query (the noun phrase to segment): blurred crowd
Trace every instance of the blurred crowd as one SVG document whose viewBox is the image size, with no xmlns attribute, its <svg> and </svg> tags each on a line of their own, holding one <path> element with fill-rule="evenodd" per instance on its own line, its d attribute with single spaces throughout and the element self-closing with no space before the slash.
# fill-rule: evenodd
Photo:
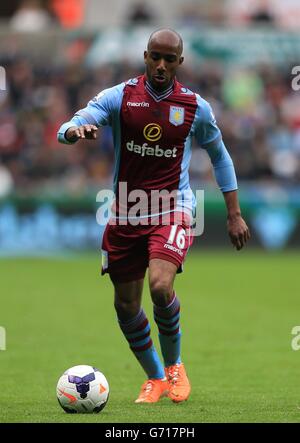
<svg viewBox="0 0 300 443">
<path fill-rule="evenodd" d="M 7 89 L 0 92 L 0 190 L 13 187 L 20 190 L 43 189 L 65 189 L 71 192 L 80 192 L 90 186 L 101 187 L 112 181 L 114 156 L 110 127 L 101 128 L 97 141 L 81 141 L 74 147 L 59 144 L 56 137 L 57 131 L 62 122 L 70 120 L 75 111 L 83 107 L 101 90 L 142 73 L 145 66 L 134 66 L 127 63 L 108 65 L 88 69 L 81 63 L 71 63 L 64 67 L 35 65 L 20 56 L 5 61 Z M 300 95 L 291 88 L 291 69 L 282 70 L 268 65 L 261 65 L 252 70 L 239 68 L 225 70 L 218 61 L 203 62 L 198 70 L 189 65 L 181 68 L 178 79 L 188 87 L 198 92 L 211 103 L 221 129 L 225 143 L 234 161 L 239 180 L 271 181 L 283 184 L 300 184 Z M 192 179 L 203 181 L 213 180 L 209 161 L 206 153 L 195 145 L 190 173 Z"/>
<path fill-rule="evenodd" d="M 88 27 L 115 26 L 145 24 L 164 26 L 168 23 L 176 26 L 202 26 L 208 25 L 238 27 L 248 27 L 260 25 L 281 29 L 298 31 L 300 19 L 300 6 L 298 0 L 185 0 L 166 0 L 162 2 L 158 0 L 112 0 L 108 2 L 104 0 L 1 0 L 0 18 L 6 17 L 11 28 L 20 31 L 40 31 L 54 26 L 72 29 L 84 26 Z"/>
<path fill-rule="evenodd" d="M 91 187 L 107 186 L 113 180 L 114 152 L 110 127 L 102 128 L 96 141 L 78 142 L 75 148 L 58 144 L 56 136 L 58 128 L 100 91 L 144 72 L 142 53 L 140 64 L 123 60 L 92 67 L 85 63 L 90 41 L 79 37 L 64 48 L 59 48 L 65 60 L 59 64 L 55 58 L 46 61 L 25 57 L 13 41 L 8 43 L 6 50 L 1 43 L 0 66 L 5 67 L 5 88 L 0 87 L 0 197 L 11 190 L 27 191 L 36 190 L 66 190 L 73 193 L 80 193 Z M 286 65 L 276 66 L 268 62 L 246 67 L 225 65 L 219 60 L 207 60 L 200 63 L 186 62 L 179 71 L 178 78 L 184 85 L 197 92 L 210 102 L 214 111 L 226 145 L 234 161 L 239 181 L 266 182 L 285 184 L 300 184 L 300 94 L 291 74 L 292 66 Z M 23 0 L 10 20 L 11 28 L 23 31 L 40 31 L 56 21 L 67 27 L 78 26 L 83 21 L 82 11 L 86 0 L 53 0 L 49 3 L 36 0 Z M 248 20 L 273 23 L 276 12 L 275 5 L 279 5 L 278 1 L 254 1 L 248 9 L 235 7 L 235 0 L 225 2 L 243 23 Z M 209 159 L 206 153 L 195 145 L 190 170 L 191 179 L 197 182 L 214 180 Z M 156 16 L 138 1 L 128 18 L 130 24 L 151 22 Z M 197 15 L 193 7 L 198 2 L 187 2 L 182 20 L 190 24 Z M 210 4 L 218 5 L 218 0 Z M 210 6 L 210 14 L 215 10 Z M 290 0 L 287 5 L 295 4 Z"/>
</svg>

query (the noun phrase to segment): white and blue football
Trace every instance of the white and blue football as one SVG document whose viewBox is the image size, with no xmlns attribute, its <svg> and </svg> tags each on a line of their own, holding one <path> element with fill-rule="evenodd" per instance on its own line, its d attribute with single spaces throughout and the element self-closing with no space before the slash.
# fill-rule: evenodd
<svg viewBox="0 0 300 443">
<path fill-rule="evenodd" d="M 97 368 L 87 365 L 79 365 L 70 368 L 59 378 L 56 391 L 57 391 L 57 398 L 59 403 L 66 413 L 99 413 L 106 406 L 109 396 L 109 386 L 106 377 Z"/>
</svg>

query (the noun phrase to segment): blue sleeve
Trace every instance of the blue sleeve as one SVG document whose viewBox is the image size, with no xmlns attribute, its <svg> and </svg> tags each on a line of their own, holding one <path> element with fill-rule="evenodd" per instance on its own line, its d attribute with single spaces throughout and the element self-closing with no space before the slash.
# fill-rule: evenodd
<svg viewBox="0 0 300 443">
<path fill-rule="evenodd" d="M 111 126 L 114 116 L 119 113 L 122 101 L 125 83 L 123 83 L 113 87 L 102 91 L 88 103 L 86 107 L 77 111 L 72 119 L 61 126 L 58 131 L 57 136 L 59 142 L 67 144 L 74 144 L 65 138 L 65 134 L 68 129 L 73 126 L 78 126 L 86 124 L 92 124 L 98 126 L 104 126 L 109 125 Z"/>
<path fill-rule="evenodd" d="M 210 146 L 207 150 L 208 154 L 210 157 L 214 170 L 215 177 L 219 187 L 222 192 L 227 192 L 237 190 L 238 186 L 234 166 L 232 160 L 222 140 L 220 140 L 218 144 L 214 146 Z"/>
<path fill-rule="evenodd" d="M 197 105 L 196 113 L 195 115 L 194 134 L 197 141 L 202 148 L 206 149 L 212 146 L 217 146 L 222 137 L 221 132 L 217 125 L 216 120 L 211 107 L 209 103 L 197 94 L 196 93 Z"/>
<path fill-rule="evenodd" d="M 195 124 L 194 134 L 197 141 L 203 149 L 207 151 L 213 165 L 215 177 L 219 187 L 222 192 L 229 192 L 238 188 L 234 166 L 231 158 L 222 140 L 222 136 L 211 107 L 209 103 L 197 94 L 196 93 L 197 103 L 198 104 L 195 117 Z"/>
</svg>

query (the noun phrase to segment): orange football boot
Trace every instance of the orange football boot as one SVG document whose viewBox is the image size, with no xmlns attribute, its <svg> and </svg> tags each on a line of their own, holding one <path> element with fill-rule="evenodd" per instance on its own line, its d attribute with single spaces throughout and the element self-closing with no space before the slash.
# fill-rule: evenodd
<svg viewBox="0 0 300 443">
<path fill-rule="evenodd" d="M 178 363 L 171 366 L 165 368 L 165 372 L 169 385 L 169 392 L 168 397 L 174 402 L 178 403 L 187 400 L 190 394 L 191 390 L 191 386 L 186 373 L 183 363 Z"/>
<path fill-rule="evenodd" d="M 154 403 L 158 402 L 160 398 L 168 395 L 168 381 L 160 379 L 147 379 L 143 384 L 139 396 L 135 401 L 135 403 Z"/>
</svg>

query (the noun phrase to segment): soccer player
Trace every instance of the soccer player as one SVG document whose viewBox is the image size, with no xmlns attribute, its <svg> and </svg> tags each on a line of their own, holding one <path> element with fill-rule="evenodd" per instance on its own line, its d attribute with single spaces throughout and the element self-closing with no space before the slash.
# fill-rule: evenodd
<svg viewBox="0 0 300 443">
<path fill-rule="evenodd" d="M 241 215 L 237 192 L 237 183 L 233 163 L 224 144 L 209 103 L 177 81 L 175 72 L 183 62 L 183 43 L 179 33 L 169 29 L 161 29 L 151 34 L 144 55 L 146 70 L 145 74 L 100 92 L 84 109 L 79 110 L 69 122 L 63 124 L 58 132 L 58 138 L 61 143 L 71 144 L 80 139 L 96 139 L 99 126 L 108 125 L 112 126 L 115 152 L 115 218 L 121 220 L 124 213 L 120 197 L 120 185 L 126 184 L 127 192 L 142 190 L 149 196 L 153 190 L 175 192 L 182 196 L 167 212 L 170 217 L 169 223 L 160 222 L 132 224 L 128 215 L 127 223 L 108 223 L 105 229 L 102 244 L 104 259 L 102 273 L 108 272 L 114 287 L 114 303 L 120 327 L 130 347 L 148 377 L 142 387 L 136 403 L 154 403 L 166 395 L 175 402 L 181 402 L 189 398 L 191 387 L 181 356 L 180 301 L 174 290 L 175 275 L 182 271 L 182 265 L 192 240 L 190 217 L 177 217 L 178 213 L 190 214 L 196 202 L 191 195 L 188 172 L 191 155 L 191 141 L 194 136 L 200 146 L 207 151 L 212 163 L 219 188 L 223 193 L 227 211 L 227 227 L 231 241 L 237 250 L 241 249 L 250 237 L 249 230 Z M 158 326 L 163 365 L 151 339 L 149 322 L 141 306 L 144 277 L 147 268 L 155 321 Z M 165 213 L 158 206 L 154 210 L 151 206 L 140 217 L 144 221 Z"/>
</svg>

